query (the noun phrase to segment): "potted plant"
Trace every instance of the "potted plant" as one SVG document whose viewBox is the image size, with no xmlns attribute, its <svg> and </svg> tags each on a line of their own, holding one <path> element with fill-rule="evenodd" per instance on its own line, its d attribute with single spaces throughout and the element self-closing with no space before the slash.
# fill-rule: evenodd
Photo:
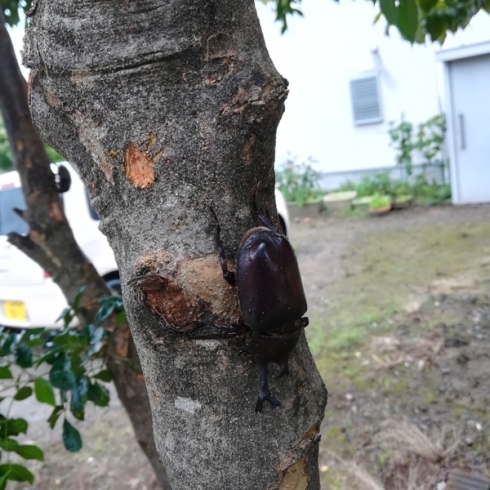
<svg viewBox="0 0 490 490">
<path fill-rule="evenodd" d="M 371 214 L 377 215 L 384 214 L 390 211 L 392 206 L 391 205 L 391 197 L 388 195 L 375 194 L 371 199 L 370 203 L 370 207 L 369 209 Z"/>
<path fill-rule="evenodd" d="M 335 192 L 329 193 L 324 196 L 322 200 L 322 207 L 330 212 L 339 212 L 347 210 L 352 208 L 353 201 L 357 195 L 357 191 L 342 191 L 340 192 Z"/>
<path fill-rule="evenodd" d="M 359 211 L 367 213 L 368 212 L 370 208 L 370 204 L 373 197 L 372 194 L 371 196 L 367 196 L 359 197 L 353 200 L 352 204 L 354 208 L 355 209 Z"/>
</svg>

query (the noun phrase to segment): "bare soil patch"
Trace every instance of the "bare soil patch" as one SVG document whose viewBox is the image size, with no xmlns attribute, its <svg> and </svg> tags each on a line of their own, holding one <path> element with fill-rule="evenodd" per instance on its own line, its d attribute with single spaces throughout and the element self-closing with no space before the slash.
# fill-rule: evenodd
<svg viewBox="0 0 490 490">
<path fill-rule="evenodd" d="M 382 217 L 325 219 L 293 223 L 291 241 L 297 252 L 309 305 L 308 339 L 330 395 L 322 432 L 320 463 L 323 489 L 434 489 L 450 468 L 468 468 L 490 474 L 490 206 L 445 206 L 398 211 Z M 30 426 L 27 439 L 33 440 L 45 450 L 46 461 L 29 464 L 36 476 L 35 488 L 39 490 L 97 490 L 155 489 L 155 482 L 151 470 L 135 439 L 128 419 L 113 390 L 110 408 L 87 410 L 87 421 L 76 424 L 83 436 L 84 446 L 80 453 L 70 454 L 63 449 L 58 428 L 50 431 L 46 422 L 49 412 L 26 400 L 13 406 L 15 413 L 28 419 Z M 409 444 L 402 434 L 416 435 L 414 427 L 427 439 L 418 436 Z M 19 483 L 15 489 L 32 488 Z"/>
<path fill-rule="evenodd" d="M 490 206 L 449 207 L 448 206 L 397 212 L 385 217 L 327 220 L 296 224 L 292 234 L 309 299 L 311 327 L 308 332 L 309 341 L 330 396 L 322 431 L 321 454 L 322 484 L 327 489 L 434 489 L 445 480 L 449 470 L 456 468 L 490 474 L 490 333 Z M 412 443 L 407 439 L 418 431 L 424 436 Z M 432 450 L 430 444 L 439 449 L 438 456 L 428 457 Z M 394 437 L 389 427 L 398 427 L 398 437 Z"/>
</svg>

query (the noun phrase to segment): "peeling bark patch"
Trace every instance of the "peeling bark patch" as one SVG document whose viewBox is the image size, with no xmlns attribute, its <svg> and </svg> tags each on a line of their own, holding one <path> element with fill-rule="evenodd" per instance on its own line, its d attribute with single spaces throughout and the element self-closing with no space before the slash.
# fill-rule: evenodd
<svg viewBox="0 0 490 490">
<path fill-rule="evenodd" d="M 245 142 L 242 152 L 242 157 L 243 161 L 247 164 L 249 164 L 252 162 L 253 150 L 254 145 L 256 140 L 256 136 L 255 134 L 251 134 L 247 139 Z"/>
<path fill-rule="evenodd" d="M 47 91 L 45 92 L 46 96 L 46 100 L 48 104 L 48 105 L 54 108 L 60 107 L 61 104 L 60 103 L 58 99 L 51 93 Z"/>
<path fill-rule="evenodd" d="M 153 255 L 142 257 L 139 264 L 134 270 L 141 273 L 129 281 L 128 285 L 142 291 L 147 308 L 160 319 L 165 327 L 175 332 L 186 333 L 194 330 L 204 323 L 216 323 L 222 325 L 232 325 L 238 323 L 241 317 L 235 288 L 231 286 L 224 280 L 217 253 L 212 253 L 202 257 L 181 259 L 174 268 L 170 257 L 162 250 Z M 232 269 L 232 263 L 228 265 Z"/>
<path fill-rule="evenodd" d="M 49 218 L 53 220 L 60 223 L 64 221 L 64 216 L 61 208 L 58 201 L 53 201 L 50 203 L 49 210 Z"/>
<path fill-rule="evenodd" d="M 175 407 L 179 409 L 187 412 L 193 414 L 202 407 L 201 406 L 201 405 L 198 401 L 187 398 L 177 397 L 175 401 Z"/>
<path fill-rule="evenodd" d="M 229 35 L 224 33 L 218 33 L 211 36 L 207 39 L 206 60 L 209 61 L 218 59 L 222 58 L 226 58 L 234 56 L 236 51 L 233 38 Z"/>
<path fill-rule="evenodd" d="M 113 338 L 111 343 L 111 347 L 112 353 L 121 358 L 127 358 L 129 351 L 130 331 L 128 326 L 125 326 L 125 328 L 117 330 Z"/>
<path fill-rule="evenodd" d="M 179 285 L 165 278 L 166 282 L 161 289 L 146 290 L 146 300 L 150 309 L 158 316 L 163 319 L 166 326 L 170 329 L 179 332 L 187 332 L 195 329 L 194 323 L 197 319 L 197 308 L 184 293 Z"/>
<path fill-rule="evenodd" d="M 314 423 L 303 436 L 299 444 L 296 445 L 301 446 L 303 446 L 305 443 L 308 444 L 317 438 L 319 433 L 319 423 Z"/>
<path fill-rule="evenodd" d="M 308 478 L 305 471 L 305 463 L 303 458 L 295 463 L 288 467 L 281 477 L 277 490 L 305 490 L 308 485 Z"/>
<path fill-rule="evenodd" d="M 132 183 L 132 185 L 138 188 L 146 188 L 152 185 L 155 179 L 155 175 L 152 161 L 147 158 L 144 153 L 131 144 L 127 146 L 125 153 L 125 157 L 124 161 L 126 178 Z"/>
<path fill-rule="evenodd" d="M 210 312 L 224 324 L 236 324 L 241 317 L 235 288 L 231 286 L 224 280 L 222 271 L 219 261 L 218 255 L 213 253 L 199 258 L 179 261 L 177 276 L 185 291 L 208 305 Z M 230 270 L 233 270 L 233 264 L 229 262 L 228 266 Z"/>
</svg>

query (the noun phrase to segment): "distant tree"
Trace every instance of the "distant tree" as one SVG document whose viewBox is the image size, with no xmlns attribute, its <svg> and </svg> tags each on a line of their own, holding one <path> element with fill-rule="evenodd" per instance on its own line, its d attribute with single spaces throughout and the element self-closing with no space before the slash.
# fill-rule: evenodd
<svg viewBox="0 0 490 490">
<path fill-rule="evenodd" d="M 444 42 L 448 32 L 454 32 L 466 28 L 472 18 L 481 10 L 490 13 L 490 0 L 372 0 L 373 4 L 378 5 L 380 10 L 375 19 L 377 21 L 384 17 L 387 22 L 387 32 L 390 25 L 396 26 L 403 38 L 411 42 L 423 43 L 429 38 L 433 41 Z M 303 15 L 299 7 L 303 0 L 262 0 L 263 2 L 272 4 L 276 12 L 276 20 L 282 24 L 282 33 L 288 29 L 287 18 L 292 15 Z M 305 0 L 305 4 L 309 1 L 319 1 L 317 0 Z"/>
</svg>

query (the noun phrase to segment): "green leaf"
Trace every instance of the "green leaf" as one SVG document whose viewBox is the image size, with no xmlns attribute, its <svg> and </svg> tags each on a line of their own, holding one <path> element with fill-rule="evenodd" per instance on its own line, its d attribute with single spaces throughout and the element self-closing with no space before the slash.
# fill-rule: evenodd
<svg viewBox="0 0 490 490">
<path fill-rule="evenodd" d="M 443 15 L 438 15 L 434 14 L 429 16 L 425 20 L 425 28 L 430 36 L 432 41 L 438 40 L 445 32 L 447 28 L 447 21 Z"/>
<path fill-rule="evenodd" d="M 53 365 L 60 356 L 58 355 L 63 351 L 62 347 L 57 346 L 50 349 L 42 356 L 36 360 L 35 365 L 39 366 L 44 363 L 48 364 Z"/>
<path fill-rule="evenodd" d="M 64 407 L 62 406 L 55 406 L 54 410 L 53 411 L 48 419 L 48 422 L 51 429 L 53 429 Z"/>
<path fill-rule="evenodd" d="M 104 407 L 108 405 L 110 400 L 110 395 L 107 389 L 98 383 L 96 382 L 89 385 L 88 390 L 88 400 L 92 401 L 96 406 Z"/>
<path fill-rule="evenodd" d="M 71 355 L 71 369 L 74 373 L 78 380 L 82 375 L 84 375 L 86 371 L 81 358 L 80 358 L 79 354 L 75 353 Z"/>
<path fill-rule="evenodd" d="M 34 382 L 34 388 L 36 399 L 41 403 L 45 403 L 55 407 L 55 396 L 53 388 L 50 383 L 46 380 L 42 378 L 37 378 Z"/>
<path fill-rule="evenodd" d="M 62 436 L 64 445 L 67 450 L 71 452 L 76 452 L 80 450 L 82 446 L 82 442 L 80 434 L 78 430 L 76 429 L 65 419 L 63 423 L 63 434 Z"/>
<path fill-rule="evenodd" d="M 32 367 L 33 363 L 33 358 L 31 349 L 25 344 L 22 344 L 17 346 L 15 353 L 16 362 L 19 366 L 23 368 L 27 368 Z"/>
<path fill-rule="evenodd" d="M 0 349 L 0 356 L 3 357 L 11 353 L 11 348 L 15 340 L 15 334 L 11 333 L 4 340 Z"/>
<path fill-rule="evenodd" d="M 24 386 L 17 391 L 13 398 L 13 399 L 17 401 L 21 401 L 26 399 L 31 396 L 33 392 L 32 388 L 28 386 Z"/>
<path fill-rule="evenodd" d="M 5 473 L 5 474 L 1 476 L 0 481 L 0 490 L 6 490 L 6 486 L 8 479 L 8 473 Z"/>
<path fill-rule="evenodd" d="M 32 445 L 18 445 L 13 451 L 18 454 L 24 459 L 29 460 L 35 460 L 44 461 L 44 456 L 43 452 L 39 447 Z"/>
<path fill-rule="evenodd" d="M 103 336 L 104 338 L 105 331 L 103 327 L 99 327 L 94 330 L 93 334 L 90 339 L 90 343 L 91 345 L 95 345 L 102 340 Z"/>
<path fill-rule="evenodd" d="M 22 433 L 26 434 L 28 426 L 28 424 L 26 420 L 20 418 L 14 419 L 6 419 L 3 416 L 0 420 L 0 438 L 6 438 L 9 436 L 16 436 Z"/>
<path fill-rule="evenodd" d="M 71 391 L 70 405 L 70 409 L 72 413 L 76 418 L 80 420 L 84 420 L 85 410 L 85 405 L 88 399 L 89 380 L 85 375 L 77 380 L 77 388 Z"/>
<path fill-rule="evenodd" d="M 55 321 L 56 322 L 57 322 L 62 319 L 64 319 L 64 323 L 65 327 L 68 325 L 73 317 L 73 316 L 71 313 L 71 308 L 67 307 L 62 311 L 60 315 Z M 70 321 L 66 322 L 66 317 L 71 315 Z"/>
<path fill-rule="evenodd" d="M 13 376 L 10 369 L 10 366 L 6 365 L 8 366 L 1 366 L 0 369 L 0 379 L 13 379 Z"/>
<path fill-rule="evenodd" d="M 116 322 L 117 326 L 121 326 L 127 323 L 127 317 L 125 311 L 122 311 L 116 314 Z"/>
<path fill-rule="evenodd" d="M 104 302 L 99 309 L 96 314 L 94 321 L 94 323 L 99 324 L 100 324 L 108 318 L 113 312 L 115 307 L 115 303 Z"/>
<path fill-rule="evenodd" d="M 67 329 L 57 334 L 53 339 L 53 343 L 56 345 L 63 346 L 65 351 L 74 348 L 78 347 L 80 340 L 79 333 L 77 330 Z"/>
<path fill-rule="evenodd" d="M 8 480 L 20 482 L 28 482 L 32 485 L 34 482 L 34 477 L 32 473 L 25 467 L 21 465 L 15 464 L 5 464 L 0 466 L 0 474 L 3 474 L 7 476 Z"/>
<path fill-rule="evenodd" d="M 416 0 L 400 0 L 398 10 L 398 16 L 396 24 L 399 30 L 404 37 L 408 40 L 414 42 L 418 27 L 418 10 Z"/>
<path fill-rule="evenodd" d="M 76 314 L 80 311 L 80 305 L 81 299 L 85 290 L 85 288 L 83 285 L 77 292 L 75 297 L 71 304 L 71 307 Z"/>
<path fill-rule="evenodd" d="M 428 12 L 437 4 L 438 0 L 418 0 L 418 2 L 422 10 L 427 13 Z"/>
<path fill-rule="evenodd" d="M 19 445 L 17 441 L 15 439 L 7 438 L 5 439 L 0 439 L 0 448 L 1 448 L 7 451 L 13 451 Z"/>
<path fill-rule="evenodd" d="M 380 7 L 382 12 L 387 20 L 389 24 L 397 24 L 398 16 L 398 11 L 394 0 L 380 0 Z"/>
<path fill-rule="evenodd" d="M 43 345 L 45 342 L 46 341 L 42 338 L 35 338 L 26 342 L 26 345 L 30 348 L 37 347 L 35 346 Z"/>
<path fill-rule="evenodd" d="M 53 365 L 49 374 L 49 381 L 53 387 L 64 390 L 69 390 L 73 389 L 76 385 L 76 379 L 75 375 L 71 369 L 71 364 L 70 359 L 66 355 L 62 355 Z"/>
<path fill-rule="evenodd" d="M 94 376 L 95 379 L 98 379 L 104 382 L 108 382 L 112 381 L 113 377 L 112 371 L 111 371 L 108 369 L 101 371 Z"/>
</svg>

